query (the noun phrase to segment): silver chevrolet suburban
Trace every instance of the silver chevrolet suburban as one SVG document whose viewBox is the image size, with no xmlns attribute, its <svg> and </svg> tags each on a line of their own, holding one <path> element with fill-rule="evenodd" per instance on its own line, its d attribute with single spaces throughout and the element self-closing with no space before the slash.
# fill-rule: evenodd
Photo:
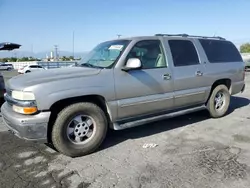
<svg viewBox="0 0 250 188">
<path fill-rule="evenodd" d="M 107 41 L 99 44 L 83 59 L 73 67 L 54 69 L 17 76 L 9 80 L 6 85 L 5 103 L 1 107 L 3 119 L 10 131 L 17 136 L 24 139 L 46 143 L 52 143 L 58 151 L 68 156 L 74 157 L 86 155 L 97 150 L 105 138 L 108 129 L 120 130 L 175 116 L 181 115 L 200 110 L 207 109 L 212 118 L 218 118 L 223 116 L 227 113 L 230 103 L 230 96 L 244 91 L 245 85 L 244 79 L 245 75 L 244 63 L 240 54 L 234 44 L 224 38 L 215 37 L 192 36 L 184 34 L 173 35 L 163 34 L 157 34 L 153 36 L 134 37 Z"/>
</svg>

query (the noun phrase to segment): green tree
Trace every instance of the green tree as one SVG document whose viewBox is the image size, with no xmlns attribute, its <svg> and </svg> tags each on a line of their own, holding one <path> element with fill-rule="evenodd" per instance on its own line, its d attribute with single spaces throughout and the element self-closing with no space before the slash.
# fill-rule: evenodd
<svg viewBox="0 0 250 188">
<path fill-rule="evenodd" d="M 17 58 L 16 57 L 12 57 L 7 60 L 11 62 L 16 62 L 17 60 Z"/>
<path fill-rule="evenodd" d="M 1 57 L 0 62 L 8 62 L 8 58 L 2 58 Z"/>
<path fill-rule="evenodd" d="M 61 60 L 62 58 L 62 61 L 67 61 L 69 59 L 65 56 L 62 56 Z"/>
<path fill-rule="evenodd" d="M 29 61 L 29 58 L 27 57 L 22 57 L 22 58 L 18 60 L 20 61 Z"/>
<path fill-rule="evenodd" d="M 246 44 L 242 44 L 240 47 L 240 52 L 243 53 L 250 53 L 250 43 L 244 43 Z"/>
</svg>

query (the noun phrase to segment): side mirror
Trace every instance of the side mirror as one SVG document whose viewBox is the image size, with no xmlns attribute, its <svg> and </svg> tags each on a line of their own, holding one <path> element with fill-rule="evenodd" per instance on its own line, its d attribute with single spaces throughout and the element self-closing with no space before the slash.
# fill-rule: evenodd
<svg viewBox="0 0 250 188">
<path fill-rule="evenodd" d="M 128 59 L 128 60 L 125 67 L 122 68 L 123 71 L 135 70 L 140 69 L 142 65 L 140 59 L 136 58 L 132 58 Z"/>
</svg>

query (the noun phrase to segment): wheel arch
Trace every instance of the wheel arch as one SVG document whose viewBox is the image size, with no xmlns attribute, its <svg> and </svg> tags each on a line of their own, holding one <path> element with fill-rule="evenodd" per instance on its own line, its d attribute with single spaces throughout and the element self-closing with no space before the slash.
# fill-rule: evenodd
<svg viewBox="0 0 250 188">
<path fill-rule="evenodd" d="M 216 80 L 212 85 L 208 98 L 206 102 L 206 105 L 213 91 L 217 86 L 222 84 L 226 86 L 228 88 L 230 95 L 232 91 L 231 89 L 231 85 L 232 83 L 231 79 L 227 78 L 223 78 L 223 79 Z"/>
<path fill-rule="evenodd" d="M 53 104 L 51 106 L 49 110 L 51 111 L 51 115 L 49 121 L 47 134 L 47 138 L 49 143 L 51 142 L 51 132 L 55 121 L 58 113 L 64 108 L 72 104 L 80 102 L 90 102 L 95 104 L 99 106 L 104 112 L 110 125 L 110 124 L 112 117 L 106 100 L 103 96 L 94 94 L 90 95 L 89 95 L 74 97 L 68 98 L 57 101 Z"/>
</svg>

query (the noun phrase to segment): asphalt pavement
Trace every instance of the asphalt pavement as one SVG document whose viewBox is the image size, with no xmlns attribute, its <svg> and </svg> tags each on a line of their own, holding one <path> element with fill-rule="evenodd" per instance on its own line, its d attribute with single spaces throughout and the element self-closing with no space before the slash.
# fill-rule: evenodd
<svg viewBox="0 0 250 188">
<path fill-rule="evenodd" d="M 55 187 L 100 188 L 112 187 L 123 188 L 203 188 L 250 188 L 250 138 L 249 134 L 250 130 L 250 90 L 247 86 L 245 92 L 233 97 L 228 115 L 219 119 L 212 119 L 208 117 L 206 112 L 200 112 L 121 131 L 111 131 L 100 150 L 90 155 L 78 158 L 70 158 L 58 153 L 46 145 L 32 143 L 21 140 L 10 134 L 0 119 L 0 188 L 11 187 L 19 188 L 38 187 L 46 188 Z M 5 72 L 6 79 L 16 74 L 9 72 Z M 250 74 L 247 74 L 246 81 L 248 86 L 250 83 Z M 155 147 L 143 148 L 147 144 L 153 143 Z"/>
</svg>

